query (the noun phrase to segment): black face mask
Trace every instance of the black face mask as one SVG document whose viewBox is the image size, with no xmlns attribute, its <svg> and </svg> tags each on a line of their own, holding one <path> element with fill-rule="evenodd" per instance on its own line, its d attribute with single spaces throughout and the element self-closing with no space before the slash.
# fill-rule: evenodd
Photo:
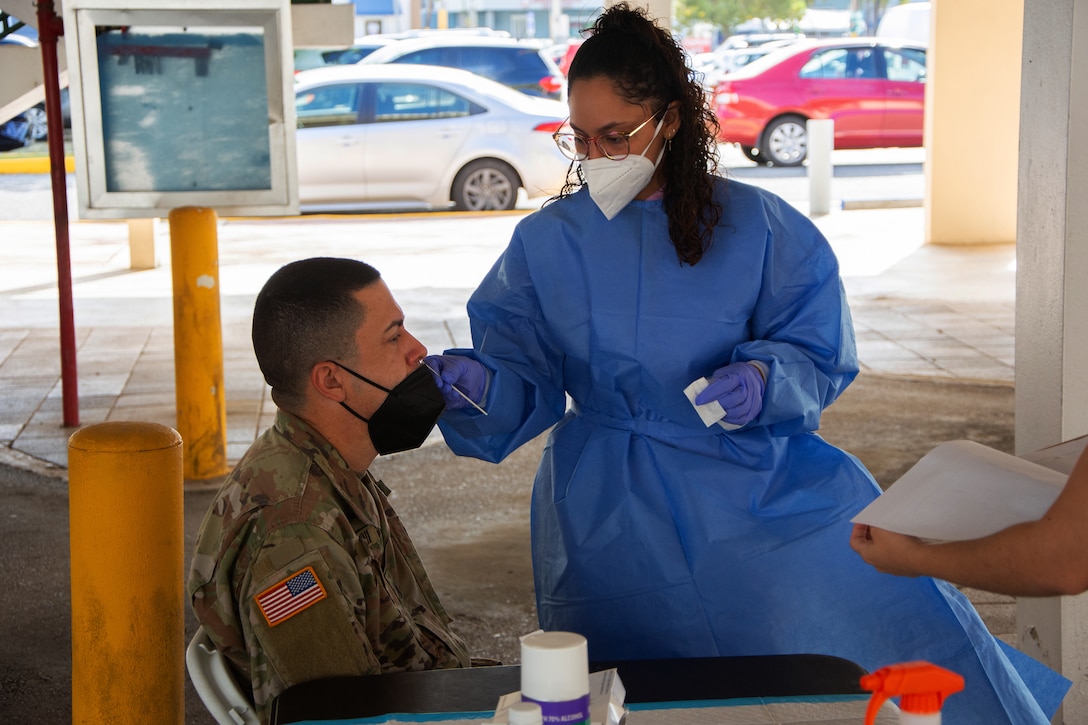
<svg viewBox="0 0 1088 725">
<path fill-rule="evenodd" d="M 382 386 L 337 362 L 328 360 L 357 378 L 388 393 L 387 398 L 368 420 L 343 402 L 339 402 L 348 412 L 369 425 L 371 440 L 379 454 L 384 455 L 420 447 L 436 424 L 438 419 L 445 409 L 445 402 L 429 369 L 422 365 L 391 389 Z"/>
</svg>

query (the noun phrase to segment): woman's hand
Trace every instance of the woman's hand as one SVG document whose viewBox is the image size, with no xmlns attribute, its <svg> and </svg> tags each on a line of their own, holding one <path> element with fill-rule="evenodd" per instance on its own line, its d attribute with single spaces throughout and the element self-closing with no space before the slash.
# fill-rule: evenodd
<svg viewBox="0 0 1088 725">
<path fill-rule="evenodd" d="M 754 364 L 747 362 L 739 362 L 724 366 L 715 371 L 709 379 L 709 385 L 695 399 L 695 404 L 700 405 L 716 400 L 725 411 L 723 421 L 735 425 L 744 425 L 757 417 L 762 408 L 765 383 L 762 371 Z"/>
<path fill-rule="evenodd" d="M 433 355 L 424 358 L 424 362 L 432 372 L 445 401 L 447 408 L 454 409 L 470 407 L 471 403 L 465 397 L 478 404 L 482 403 L 486 392 L 490 373 L 482 364 L 468 357 L 453 355 Z"/>
</svg>

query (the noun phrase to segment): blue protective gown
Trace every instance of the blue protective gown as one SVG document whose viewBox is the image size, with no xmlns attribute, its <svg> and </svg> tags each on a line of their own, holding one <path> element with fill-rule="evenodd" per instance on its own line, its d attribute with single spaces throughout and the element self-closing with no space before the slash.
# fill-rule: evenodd
<svg viewBox="0 0 1088 725">
<path fill-rule="evenodd" d="M 671 244 L 661 201 L 634 201 L 609 223 L 584 189 L 520 221 L 508 247 L 468 302 L 474 350 L 449 350 L 479 360 L 491 370 L 486 417 L 471 409 L 446 411 L 439 424 L 453 452 L 496 462 L 553 425 L 536 477 L 532 505 L 532 552 L 539 621 L 543 629 L 575 631 L 587 636 L 591 660 L 819 652 L 849 658 L 871 671 L 896 662 L 925 659 L 965 675 L 968 689 L 945 702 L 945 723 L 1047 723 L 1069 681 L 995 641 L 965 597 L 945 582 L 882 575 L 849 548 L 850 518 L 880 493 L 878 486 L 858 460 L 816 435 L 821 413 L 858 374 L 852 324 L 835 257 L 826 240 L 807 218 L 769 192 L 736 182 L 717 182 L 725 213 L 711 248 L 695 267 L 680 263 Z M 761 360 L 769 371 L 762 412 L 736 432 L 703 424 L 682 390 L 727 362 Z M 1017 669 L 1035 670 L 1027 688 Z"/>
</svg>

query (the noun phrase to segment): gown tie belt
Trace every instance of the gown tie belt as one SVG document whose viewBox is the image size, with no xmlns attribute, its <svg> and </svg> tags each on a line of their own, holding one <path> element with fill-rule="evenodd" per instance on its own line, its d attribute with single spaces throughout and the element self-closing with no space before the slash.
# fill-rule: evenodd
<svg viewBox="0 0 1088 725">
<path fill-rule="evenodd" d="M 654 420 L 643 418 L 617 418 L 588 407 L 573 400 L 570 409 L 573 414 L 591 423 L 613 429 L 629 431 L 644 436 L 661 439 L 674 439 L 680 437 L 701 437 L 706 435 L 708 429 L 682 424 L 668 420 Z M 716 431 L 710 430 L 711 435 Z M 719 426 L 712 426 L 719 430 Z"/>
</svg>

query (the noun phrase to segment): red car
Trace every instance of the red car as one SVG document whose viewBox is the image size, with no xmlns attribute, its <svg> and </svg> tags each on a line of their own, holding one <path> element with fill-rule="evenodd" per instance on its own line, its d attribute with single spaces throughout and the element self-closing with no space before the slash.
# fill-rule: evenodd
<svg viewBox="0 0 1088 725">
<path fill-rule="evenodd" d="M 834 148 L 849 149 L 922 146 L 926 65 L 926 47 L 876 38 L 838 38 L 821 40 L 803 40 L 773 52 L 722 78 L 713 95 L 721 130 L 720 140 L 738 144 L 749 160 L 779 166 L 799 166 L 807 156 L 807 119 L 834 119 Z"/>
</svg>

